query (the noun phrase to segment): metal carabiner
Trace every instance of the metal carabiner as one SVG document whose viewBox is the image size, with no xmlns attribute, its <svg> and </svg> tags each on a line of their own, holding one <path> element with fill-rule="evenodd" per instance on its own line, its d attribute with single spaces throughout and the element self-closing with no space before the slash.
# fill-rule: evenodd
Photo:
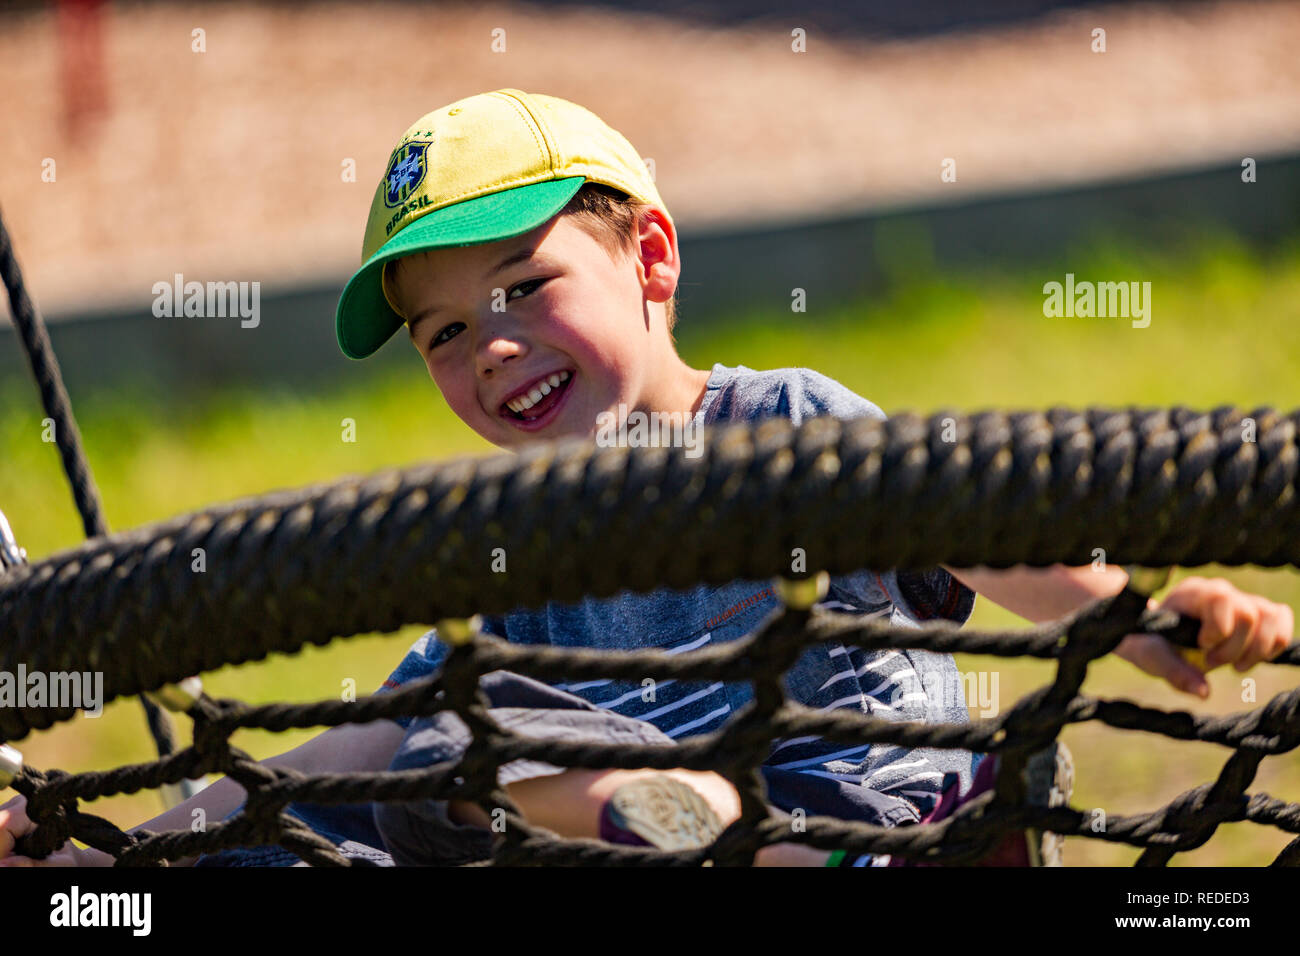
<svg viewBox="0 0 1300 956">
<path fill-rule="evenodd" d="M 27 564 L 27 552 L 18 545 L 11 528 L 4 513 L 0 510 L 0 570 Z"/>
</svg>

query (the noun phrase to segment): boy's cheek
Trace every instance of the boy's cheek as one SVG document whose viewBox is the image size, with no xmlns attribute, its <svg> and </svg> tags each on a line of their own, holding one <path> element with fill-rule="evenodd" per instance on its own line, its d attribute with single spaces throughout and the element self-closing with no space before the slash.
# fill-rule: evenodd
<svg viewBox="0 0 1300 956">
<path fill-rule="evenodd" d="M 479 404 L 476 396 L 472 396 L 467 399 L 464 395 L 449 388 L 440 386 L 439 390 L 444 401 L 458 418 L 477 432 L 482 433 L 485 427 L 489 427 L 489 420 L 494 420 L 497 416 L 487 416 Z"/>
</svg>

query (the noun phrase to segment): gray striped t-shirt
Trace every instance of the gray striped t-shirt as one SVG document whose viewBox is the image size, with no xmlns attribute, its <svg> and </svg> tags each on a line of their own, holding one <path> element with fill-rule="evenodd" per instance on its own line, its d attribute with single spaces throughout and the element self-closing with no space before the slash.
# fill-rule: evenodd
<svg viewBox="0 0 1300 956">
<path fill-rule="evenodd" d="M 484 617 L 484 630 L 517 643 L 609 649 L 661 648 L 675 654 L 747 635 L 780 605 L 769 581 L 735 581 L 720 587 L 702 585 L 682 592 L 663 588 L 643 595 L 625 591 L 608 598 Z M 838 644 L 811 647 L 785 675 L 789 698 L 816 709 L 846 708 L 890 719 L 966 723 L 968 716 L 961 681 L 952 656 L 919 650 L 868 652 Z M 964 788 L 970 784 L 972 755 L 967 751 L 838 744 L 811 737 L 775 740 L 766 764 L 867 787 L 904 798 L 925 812 L 936 802 L 944 772 L 957 772 Z M 696 418 L 702 425 L 783 416 L 796 424 L 819 415 L 886 418 L 877 406 L 820 373 L 802 367 L 763 371 L 715 364 Z M 674 739 L 713 732 L 753 697 L 749 683 L 658 682 L 649 692 L 638 682 L 595 680 L 554 685 L 598 706 L 650 722 Z M 941 618 L 964 624 L 973 608 L 975 594 L 940 567 L 923 573 L 861 571 L 832 577 L 830 591 L 821 605 L 841 613 L 885 617 L 902 628 Z M 419 639 L 380 690 L 386 690 L 436 671 L 448 650 L 432 630 Z"/>
</svg>

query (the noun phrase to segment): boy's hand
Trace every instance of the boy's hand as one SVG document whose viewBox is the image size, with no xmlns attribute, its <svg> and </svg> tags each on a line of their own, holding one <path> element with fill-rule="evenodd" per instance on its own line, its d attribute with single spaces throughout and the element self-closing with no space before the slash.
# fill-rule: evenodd
<svg viewBox="0 0 1300 956">
<path fill-rule="evenodd" d="M 1203 623 L 1198 636 L 1199 653 L 1203 655 L 1204 666 L 1200 667 L 1182 656 L 1178 648 L 1156 635 L 1132 634 L 1124 638 L 1114 652 L 1148 673 L 1166 680 L 1177 689 L 1206 699 L 1210 689 L 1202 674 L 1230 662 L 1243 674 L 1259 662 L 1274 659 L 1292 642 L 1294 627 L 1292 608 L 1241 591 L 1224 579 L 1189 577 L 1179 582 L 1160 603 L 1151 600 L 1151 607 L 1166 609 L 1200 619 Z"/>
<path fill-rule="evenodd" d="M 19 795 L 0 808 L 0 867 L 35 867 L 111 865 L 113 861 L 111 855 L 90 849 L 78 849 L 71 840 L 45 858 L 38 860 L 12 854 L 16 839 L 33 831 L 37 825 L 25 813 L 26 797 Z"/>
</svg>

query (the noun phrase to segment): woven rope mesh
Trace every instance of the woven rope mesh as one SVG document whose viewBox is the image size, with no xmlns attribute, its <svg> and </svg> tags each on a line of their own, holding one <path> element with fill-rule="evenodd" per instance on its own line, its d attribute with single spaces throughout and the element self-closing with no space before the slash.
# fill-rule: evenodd
<svg viewBox="0 0 1300 956">
<path fill-rule="evenodd" d="M 253 706 L 202 697 L 192 706 L 193 745 L 155 763 L 101 773 L 44 775 L 29 767 L 16 782 L 41 826 L 29 841 L 31 853 L 47 852 L 71 835 L 135 865 L 245 844 L 280 844 L 314 864 L 346 864 L 334 847 L 283 812 L 289 802 L 346 803 L 428 797 L 471 800 L 507 814 L 493 854 L 497 862 L 744 864 L 763 846 L 781 840 L 962 864 L 979 858 L 1008 830 L 1028 826 L 1146 848 L 1140 862 L 1159 863 L 1204 843 L 1221 823 L 1250 819 L 1296 833 L 1300 807 L 1249 790 L 1260 759 L 1294 749 L 1300 736 L 1296 691 L 1233 717 L 1198 717 L 1081 695 L 1088 663 L 1110 652 L 1126 634 L 1144 629 L 1190 643 L 1187 623 L 1151 616 L 1145 596 L 1128 589 L 1051 626 L 992 634 L 936 624 L 906 630 L 813 607 L 785 606 L 744 639 L 702 651 L 618 653 L 513 645 L 483 634 L 455 647 L 437 677 L 356 702 Z M 9 573 L 0 584 L 3 661 L 53 670 L 89 665 L 104 670 L 105 698 L 151 690 L 193 673 L 334 637 L 633 589 L 789 575 L 792 549 L 803 549 L 809 565 L 835 574 L 863 567 L 1087 563 L 1097 546 L 1118 563 L 1296 563 L 1296 413 L 1058 410 L 1050 412 L 849 421 L 765 422 L 713 430 L 695 460 L 671 449 L 599 449 L 573 441 L 507 456 L 398 471 L 242 501 L 87 544 Z M 892 829 L 812 816 L 800 835 L 767 816 L 758 769 L 774 738 L 811 734 L 844 743 L 958 748 L 1005 755 L 998 789 L 940 824 Z M 523 756 L 563 766 L 714 769 L 742 794 L 742 816 L 709 848 L 673 853 L 556 837 L 528 825 L 496 783 L 496 768 Z M 1055 659 L 1056 678 L 996 718 L 949 725 L 890 721 L 846 711 L 815 712 L 785 699 L 780 678 L 807 646 L 822 643 Z M 477 677 L 498 669 L 548 680 L 749 680 L 755 700 L 717 732 L 668 747 L 561 744 L 513 737 L 491 724 Z M 1222 745 L 1230 752 L 1218 779 L 1148 814 L 1110 817 L 1103 834 L 1077 809 L 1030 807 L 1015 793 L 1014 771 L 1067 724 L 1092 721 Z M 387 773 L 304 775 L 259 766 L 228 743 L 234 729 L 333 725 L 454 709 L 475 739 L 457 766 Z M 228 773 L 249 791 L 244 812 L 201 833 L 126 834 L 77 810 L 79 800 L 173 782 L 204 773 Z M 71 714 L 28 708 L 0 714 L 8 740 Z M 510 555 L 509 574 L 492 572 L 489 557 L 500 546 Z M 189 570 L 194 546 L 207 551 L 207 572 Z M 1297 663 L 1294 646 L 1272 666 Z M 1296 859 L 1295 843 L 1277 861 Z"/>
</svg>

